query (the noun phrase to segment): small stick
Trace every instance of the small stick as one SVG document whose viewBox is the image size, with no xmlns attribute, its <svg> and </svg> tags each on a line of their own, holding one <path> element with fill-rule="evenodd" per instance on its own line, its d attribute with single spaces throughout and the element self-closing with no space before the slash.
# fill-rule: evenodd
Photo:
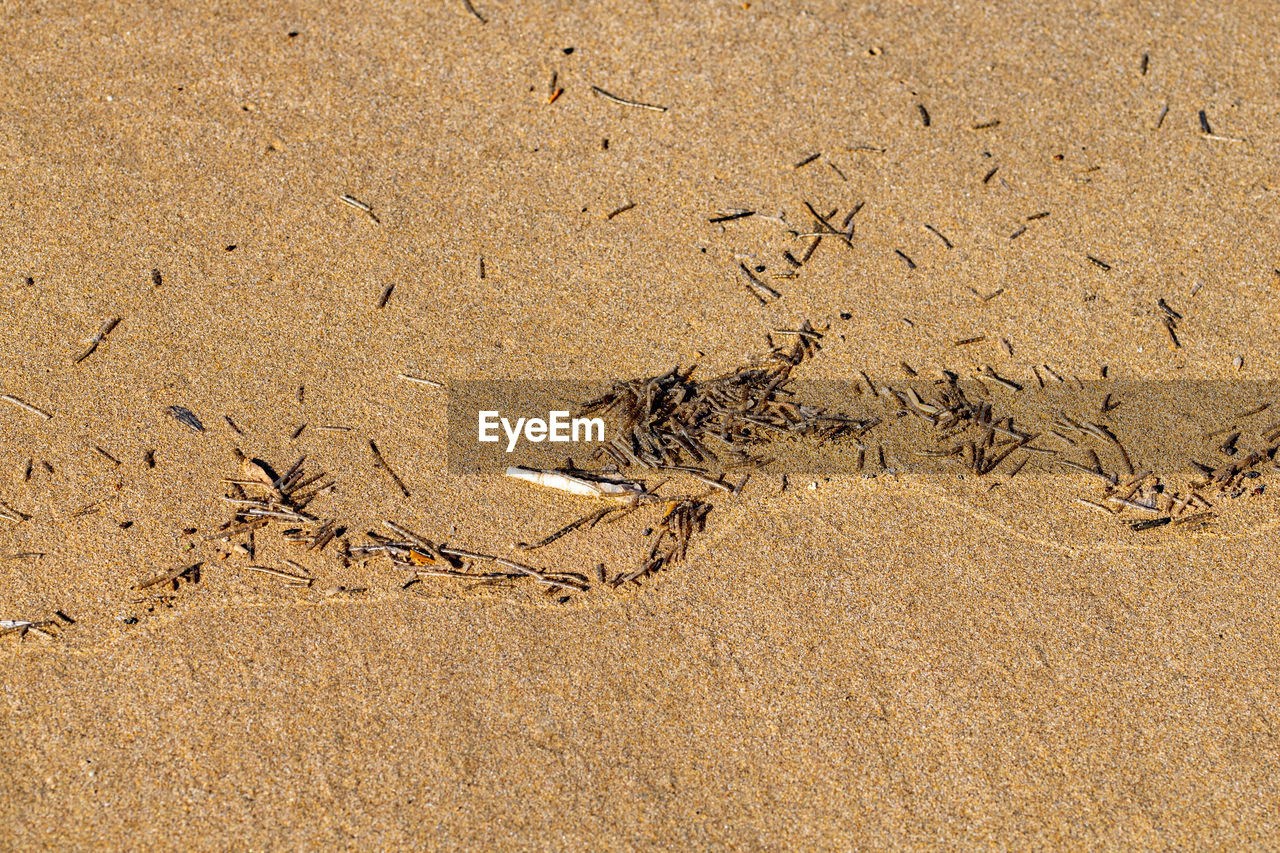
<svg viewBox="0 0 1280 853">
<path fill-rule="evenodd" d="M 574 591 L 585 591 L 588 587 L 584 584 L 564 582 L 549 577 L 543 573 L 529 566 L 503 558 L 459 549 L 442 547 L 437 550 L 442 554 L 468 560 L 490 561 L 505 568 L 509 568 L 534 578 L 547 585 Z"/>
<path fill-rule="evenodd" d="M 434 388 L 445 388 L 444 384 L 437 381 L 411 376 L 401 373 L 397 376 L 404 380 Z"/>
<path fill-rule="evenodd" d="M 470 0 L 463 0 L 464 5 L 469 12 L 483 24 L 487 24 L 487 20 L 474 6 Z"/>
<path fill-rule="evenodd" d="M 11 404 L 41 417 L 46 420 L 52 419 L 53 415 L 14 396 L 7 394 L 0 396 L 0 399 Z"/>
<path fill-rule="evenodd" d="M 410 497 L 411 493 L 402 480 L 386 461 L 374 440 L 369 439 L 368 443 L 374 458 L 376 465 L 386 471 L 405 497 Z"/>
<path fill-rule="evenodd" d="M 267 566 L 251 565 L 242 567 L 246 570 L 265 574 L 285 580 L 293 584 L 303 585 L 309 587 L 314 583 L 314 578 L 304 576 L 287 572 Z"/>
<path fill-rule="evenodd" d="M 999 376 L 993 369 L 987 366 L 983 373 L 974 374 L 976 378 L 989 380 L 1011 391 L 1022 391 L 1022 386 L 1017 383 Z"/>
<path fill-rule="evenodd" d="M 1202 511 L 1183 516 L 1172 522 L 1175 525 L 1180 525 L 1208 520 L 1216 514 L 1212 511 Z"/>
<path fill-rule="evenodd" d="M 951 241 L 939 231 L 931 225 L 926 223 L 923 227 L 932 233 L 941 240 L 947 249 L 951 249 L 954 247 Z"/>
<path fill-rule="evenodd" d="M 1114 516 L 1115 514 L 1111 509 L 1095 501 L 1084 498 L 1076 498 L 1076 502 L 1082 505 L 1092 508 L 1109 516 Z"/>
<path fill-rule="evenodd" d="M 340 194 L 339 200 L 348 205 L 363 212 L 376 223 L 380 224 L 380 220 L 373 211 L 371 206 L 347 194 Z"/>
<path fill-rule="evenodd" d="M 630 202 L 612 211 L 606 215 L 606 221 L 611 220 L 617 216 L 630 210 L 636 207 L 638 203 Z"/>
<path fill-rule="evenodd" d="M 186 566 L 182 566 L 143 581 L 136 585 L 135 589 L 142 590 L 160 584 L 185 578 L 190 579 L 198 578 L 200 568 L 203 564 L 199 562 Z"/>
<path fill-rule="evenodd" d="M 22 512 L 5 503 L 0 500 L 0 519 L 16 523 L 20 523 L 29 520 L 32 516 Z"/>
<path fill-rule="evenodd" d="M 1069 460 L 1060 458 L 1053 460 L 1057 463 L 1083 473 L 1098 477 L 1114 487 L 1117 483 L 1116 478 L 1096 468 L 1091 468 Z"/>
<path fill-rule="evenodd" d="M 111 317 L 106 320 L 91 340 L 87 349 L 73 361 L 73 364 L 78 364 L 82 362 L 95 352 L 99 345 L 104 341 L 106 337 L 120 322 L 122 318 L 116 317 Z"/>
<path fill-rule="evenodd" d="M 534 550 L 550 544 L 583 526 L 592 527 L 610 513 L 618 511 L 616 507 L 604 507 L 578 519 L 566 525 L 535 543 L 517 543 L 515 547 L 521 550 Z"/>
<path fill-rule="evenodd" d="M 825 227 L 827 231 L 802 236 L 811 236 L 820 239 L 824 236 L 834 236 L 839 238 L 852 248 L 851 232 L 844 232 L 837 229 L 828 221 L 828 217 L 823 217 L 806 201 L 804 205 L 819 224 Z"/>
<path fill-rule="evenodd" d="M 1161 511 L 1157 507 L 1136 502 L 1132 500 L 1115 495 L 1107 497 L 1107 501 L 1137 510 L 1157 514 Z"/>
<path fill-rule="evenodd" d="M 820 340 L 824 335 L 816 330 L 808 329 L 773 329 L 771 334 L 782 334 L 795 335 L 815 340 Z"/>
<path fill-rule="evenodd" d="M 70 514 L 69 518 L 73 519 L 95 514 L 99 512 L 101 507 L 101 502 L 97 501 L 85 505 Z"/>
<path fill-rule="evenodd" d="M 746 279 L 749 290 L 757 299 L 761 304 L 766 304 L 767 300 L 757 291 L 762 290 L 769 294 L 772 298 L 777 299 L 781 298 L 781 293 L 777 291 L 765 284 L 756 276 L 751 271 L 746 265 L 740 262 L 738 266 L 740 271 Z"/>
<path fill-rule="evenodd" d="M 1038 447 L 1031 445 L 1024 445 L 1021 449 L 1030 452 L 1053 455 L 1057 454 L 1058 451 L 1051 449 Z"/>
<path fill-rule="evenodd" d="M 99 445 L 94 445 L 94 450 L 100 455 L 109 461 L 115 466 L 117 467 L 121 464 L 119 460 Z"/>
<path fill-rule="evenodd" d="M 381 294 L 376 305 L 377 309 L 381 309 L 386 306 L 392 294 L 395 287 L 394 283 L 388 284 Z"/>
<path fill-rule="evenodd" d="M 234 422 L 230 416 L 224 414 L 224 419 L 227 424 L 233 431 L 242 436 L 245 435 L 244 431 Z"/>
<path fill-rule="evenodd" d="M 798 169 L 803 167 L 815 161 L 821 156 L 821 152 L 812 154 L 793 165 L 793 168 Z"/>
<path fill-rule="evenodd" d="M 592 91 L 608 100 L 621 105 L 640 108 L 653 111 L 662 112 L 666 112 L 668 107 L 635 101 L 619 97 L 608 92 L 596 86 L 591 86 Z M 468 3 L 469 6 L 469 0 L 463 0 Z"/>
<path fill-rule="evenodd" d="M 1171 308 L 1163 298 L 1159 298 L 1157 301 L 1157 307 L 1168 316 L 1172 319 L 1177 320 L 1183 319 L 1183 315 Z"/>
<path fill-rule="evenodd" d="M 718 489 L 730 494 L 736 494 L 736 489 L 723 481 L 715 479 L 695 471 L 687 470 L 684 473 L 708 486 Z"/>
</svg>

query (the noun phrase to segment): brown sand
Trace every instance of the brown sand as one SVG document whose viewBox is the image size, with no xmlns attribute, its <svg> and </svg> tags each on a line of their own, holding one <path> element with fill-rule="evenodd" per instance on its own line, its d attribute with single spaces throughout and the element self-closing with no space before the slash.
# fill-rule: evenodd
<svg viewBox="0 0 1280 853">
<path fill-rule="evenodd" d="M 581 509 L 575 500 L 445 470 L 443 395 L 395 376 L 588 378 L 655 374 L 677 363 L 726 367 L 805 316 L 833 326 L 811 376 L 985 361 L 1011 373 L 1048 361 L 1065 373 L 1157 378 L 1277 376 L 1274 48 L 1280 29 L 1265 3 L 1174 12 L 1165 4 L 935 4 L 930 8 L 815 2 L 569 4 L 474 0 L 487 25 L 452 1 L 259 10 L 252 4 L 63 4 L 3 8 L 0 119 L 0 390 L 54 413 L 52 421 L 1 405 L 0 498 L 33 518 L 0 525 L 0 553 L 44 552 L 44 558 L 0 561 L 0 619 L 43 618 L 60 608 L 78 620 L 56 639 L 5 637 L 0 846 L 549 848 L 1244 847 L 1278 843 L 1275 501 L 1267 494 L 1208 534 L 1142 538 L 1069 502 L 1082 478 L 1043 474 L 992 494 L 968 481 L 838 478 L 779 494 L 776 476 L 716 510 L 689 560 L 647 584 L 560 607 L 533 592 L 468 592 L 443 580 L 401 590 L 402 575 L 377 562 L 348 568 L 315 558 L 316 588 L 298 591 L 218 562 L 203 536 L 225 517 L 218 478 L 234 473 L 233 447 L 285 464 L 304 451 L 341 484 L 328 506 L 359 532 L 391 517 L 464 546 L 496 549 L 546 532 Z M 740 255 L 771 264 L 797 243 L 762 216 L 711 226 L 707 217 L 739 206 L 804 223 L 803 200 L 827 208 L 865 201 L 853 250 L 828 241 L 768 306 L 757 306 L 733 270 Z M 130 588 L 146 574 L 207 559 L 205 578 L 158 603 Z M 633 561 L 635 544 L 620 533 L 603 543 L 567 542 L 546 559 Z M 1161 296 L 1181 308 L 1183 347 L 1172 350 L 1152 308 Z M 372 436 L 414 494 L 406 500 L 369 459 Z M 670 110 L 628 109 L 591 94 L 591 85 Z M 79 366 L 71 363 L 110 316 L 122 322 Z M 188 406 L 210 430 L 197 435 L 163 412 Z M 342 192 L 372 204 L 381 224 L 337 200 Z M 546 104 L 552 70 L 565 92 Z M 958 356 L 955 339 L 988 336 Z"/>
</svg>

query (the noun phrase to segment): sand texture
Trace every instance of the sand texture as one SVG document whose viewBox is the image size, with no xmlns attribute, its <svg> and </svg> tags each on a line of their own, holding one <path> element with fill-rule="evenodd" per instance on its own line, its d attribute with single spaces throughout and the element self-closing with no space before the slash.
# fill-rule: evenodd
<svg viewBox="0 0 1280 853">
<path fill-rule="evenodd" d="M 1280 845 L 1280 719 L 1275 424 L 1279 378 L 1277 20 L 1269 4 L 705 2 L 475 2 L 229 3 L 0 3 L 0 391 L 0 529 L 0 795 L 2 849 L 1264 849 Z M 584 499 L 449 465 L 450 386 L 507 380 L 597 384 L 698 364 L 700 376 L 730 371 L 808 321 L 823 337 L 794 375 L 820 383 L 939 381 L 948 368 L 1010 407 L 1032 390 L 1113 379 L 1235 390 L 1193 394 L 1158 426 L 1136 404 L 1090 410 L 1153 476 L 1119 496 L 1126 474 L 1103 444 L 1061 425 L 987 473 L 958 447 L 945 475 L 909 471 L 913 449 L 868 435 L 865 468 L 816 469 L 803 441 L 732 496 L 712 487 L 709 513 L 681 559 L 632 583 L 599 583 L 639 566 L 663 512 L 653 506 L 520 557 L 511 544 L 539 539 L 595 506 Z M 335 485 L 309 507 L 342 529 L 314 551 L 289 541 L 282 521 L 255 532 L 252 559 L 217 540 L 242 473 L 237 451 L 286 471 L 299 456 Z M 390 519 L 439 543 L 585 576 L 568 591 L 527 576 L 488 586 L 340 556 Z M 1177 503 L 1189 479 L 1246 460 L 1203 492 L 1212 508 Z M 291 561 L 310 586 L 245 569 Z M 832 405 L 866 407 L 884 399 L 865 385 Z M 854 444 L 830 441 L 820 451 L 850 460 Z M 875 429 L 919 423 L 918 410 Z"/>
</svg>

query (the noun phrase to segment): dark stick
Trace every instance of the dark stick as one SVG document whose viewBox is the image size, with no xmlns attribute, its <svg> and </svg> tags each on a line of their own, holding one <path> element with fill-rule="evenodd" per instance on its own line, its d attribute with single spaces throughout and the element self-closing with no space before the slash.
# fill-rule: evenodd
<svg viewBox="0 0 1280 853">
<path fill-rule="evenodd" d="M 608 100 L 621 105 L 634 107 L 661 112 L 666 112 L 668 107 L 630 100 L 612 94 L 596 86 L 591 86 L 592 91 Z"/>
<path fill-rule="evenodd" d="M 386 471 L 405 497 L 410 497 L 411 493 L 402 480 L 389 465 L 384 458 L 374 440 L 369 439 L 368 443 L 374 458 L 376 465 Z"/>
<path fill-rule="evenodd" d="M 708 219 L 709 223 L 719 223 L 731 221 L 752 216 L 756 212 L 748 210 L 744 210 L 733 213 Z"/>
<path fill-rule="evenodd" d="M 954 244 L 944 235 L 931 225 L 926 223 L 923 228 L 925 228 L 939 238 L 947 249 L 952 249 Z"/>
</svg>

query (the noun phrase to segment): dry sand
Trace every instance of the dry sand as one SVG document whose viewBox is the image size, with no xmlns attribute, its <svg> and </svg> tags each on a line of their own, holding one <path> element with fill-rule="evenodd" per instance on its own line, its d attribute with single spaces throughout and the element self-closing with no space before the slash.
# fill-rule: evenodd
<svg viewBox="0 0 1280 853">
<path fill-rule="evenodd" d="M 0 8 L 0 389 L 55 415 L 49 420 L 0 404 L 0 499 L 32 518 L 0 525 L 0 554 L 44 553 L 0 562 L 0 619 L 76 618 L 56 638 L 4 636 L 0 847 L 144 848 L 819 849 L 862 847 L 1257 848 L 1277 845 L 1277 569 L 1274 495 L 1241 502 L 1204 532 L 1142 535 L 1071 502 L 1089 478 L 1045 471 L 1001 484 L 900 476 L 757 480 L 738 500 L 719 502 L 688 560 L 637 588 L 598 590 L 563 607 L 528 589 L 475 591 L 436 578 L 402 591 L 402 571 L 308 556 L 318 584 L 303 590 L 233 568 L 204 537 L 227 516 L 220 498 L 237 449 L 286 465 L 303 452 L 340 484 L 324 506 L 358 532 L 391 517 L 459 546 L 502 550 L 581 513 L 580 501 L 446 469 L 444 394 L 396 377 L 591 379 L 656 374 L 678 363 L 725 369 L 804 317 L 832 327 L 808 377 L 989 364 L 1026 382 L 1030 363 L 1073 375 L 1161 379 L 1277 377 L 1276 20 L 1268 4 L 849 4 L 840 2 L 552 3 L 497 1 L 420 4 L 7 4 Z M 852 249 L 827 239 L 795 279 L 768 279 L 783 295 L 761 307 L 734 271 L 739 258 L 782 269 L 781 250 L 804 250 L 771 215 L 808 228 L 803 201 L 828 209 L 863 202 Z M 637 539 L 620 531 L 548 548 L 542 561 L 634 562 Z M 150 573 L 205 559 L 204 578 L 164 598 L 131 588 Z M 406 499 L 369 457 L 372 437 L 413 494 Z M 1158 297 L 1183 313 L 1174 350 L 1158 318 Z M 164 413 L 170 404 L 191 408 L 209 429 L 196 434 Z M 71 364 L 108 317 L 122 319 L 88 359 Z M 590 88 L 669 107 L 663 113 L 610 103 Z M 737 207 L 761 215 L 717 225 L 707 219 Z M 380 223 L 338 200 L 343 192 L 371 204 Z M 265 561 L 293 555 L 264 535 Z M 552 71 L 564 93 L 547 104 Z"/>
</svg>

